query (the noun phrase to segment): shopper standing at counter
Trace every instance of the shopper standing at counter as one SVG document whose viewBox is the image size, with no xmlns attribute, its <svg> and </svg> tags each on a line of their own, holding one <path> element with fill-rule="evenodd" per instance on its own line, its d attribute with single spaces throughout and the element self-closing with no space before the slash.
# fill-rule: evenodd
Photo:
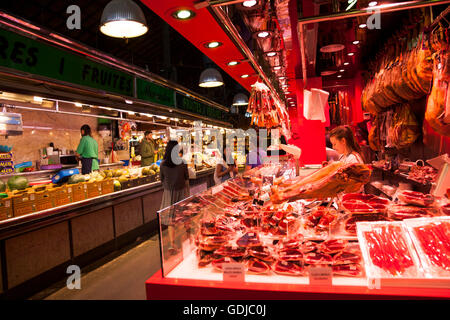
<svg viewBox="0 0 450 320">
<path fill-rule="evenodd" d="M 330 133 L 330 140 L 334 149 L 339 153 L 339 161 L 340 161 L 346 164 L 359 163 L 363 164 L 364 160 L 361 154 L 361 150 L 350 127 L 346 126 L 340 126 L 333 129 Z"/>
<path fill-rule="evenodd" d="M 177 141 L 171 140 L 167 145 L 163 160 L 160 167 L 160 177 L 163 188 L 163 194 L 160 208 L 161 210 L 170 206 L 188 197 L 189 195 L 189 176 L 187 164 L 182 160 L 181 156 L 182 153 Z M 170 245 L 169 252 L 174 253 L 175 251 L 173 221 L 174 215 L 173 208 L 171 208 L 169 213 L 163 214 L 161 217 L 161 224 L 168 226 L 168 229 Z"/>
<path fill-rule="evenodd" d="M 78 159 L 81 159 L 82 166 L 81 170 L 83 174 L 88 174 L 95 170 L 99 170 L 98 153 L 98 144 L 96 140 L 92 136 L 91 129 L 89 125 L 85 124 L 80 129 L 82 137 L 76 151 Z"/>
<path fill-rule="evenodd" d="M 143 140 L 142 141 L 140 146 L 141 162 L 141 167 L 143 167 L 151 165 L 154 161 L 155 156 L 158 152 L 156 145 L 152 137 L 151 131 L 145 131 Z"/>
</svg>

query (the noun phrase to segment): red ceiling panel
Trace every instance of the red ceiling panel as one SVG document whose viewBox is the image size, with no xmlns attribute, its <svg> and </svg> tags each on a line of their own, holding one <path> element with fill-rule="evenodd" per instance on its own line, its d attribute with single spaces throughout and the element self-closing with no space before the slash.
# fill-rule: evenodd
<svg viewBox="0 0 450 320">
<path fill-rule="evenodd" d="M 199 9 L 194 8 L 194 1 L 190 0 L 141 0 L 142 2 L 164 20 L 173 28 L 189 41 L 240 84 L 249 91 L 251 91 L 251 86 L 257 79 L 256 73 L 252 66 L 246 61 L 234 66 L 228 66 L 227 63 L 232 60 L 240 60 L 245 59 L 237 47 L 233 43 L 211 14 L 207 7 Z M 175 19 L 172 15 L 177 9 L 188 9 L 196 13 L 192 19 L 186 20 L 181 20 Z M 218 41 L 223 44 L 216 48 L 206 48 L 204 44 L 211 41 Z M 247 78 L 240 78 L 244 74 L 250 74 L 251 76 Z"/>
</svg>

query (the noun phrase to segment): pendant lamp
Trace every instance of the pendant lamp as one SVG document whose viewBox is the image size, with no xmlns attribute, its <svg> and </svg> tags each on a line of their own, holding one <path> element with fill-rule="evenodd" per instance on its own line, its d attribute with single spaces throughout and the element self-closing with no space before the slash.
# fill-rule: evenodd
<svg viewBox="0 0 450 320">
<path fill-rule="evenodd" d="M 140 36 L 146 33 L 148 30 L 144 14 L 139 6 L 131 0 L 111 0 L 105 7 L 102 14 L 100 26 L 100 31 L 108 36 L 118 38 L 131 38 Z"/>
<path fill-rule="evenodd" d="M 241 106 L 248 105 L 248 99 L 246 95 L 242 93 L 239 93 L 234 96 L 232 105 L 235 106 Z"/>
<path fill-rule="evenodd" d="M 203 71 L 200 76 L 199 85 L 200 87 L 204 87 L 208 88 L 213 87 L 218 87 L 223 85 L 224 84 L 223 79 L 219 71 L 214 68 L 208 68 Z"/>
</svg>

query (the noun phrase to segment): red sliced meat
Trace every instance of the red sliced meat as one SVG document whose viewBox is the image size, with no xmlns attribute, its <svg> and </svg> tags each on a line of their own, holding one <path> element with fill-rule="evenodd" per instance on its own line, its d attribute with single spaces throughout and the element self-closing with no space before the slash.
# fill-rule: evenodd
<svg viewBox="0 0 450 320">
<path fill-rule="evenodd" d="M 278 251 L 279 259 L 279 260 L 284 261 L 300 261 L 303 259 L 303 255 L 301 251 L 297 249 L 291 249 L 287 248 L 289 249 L 285 249 Z"/>
<path fill-rule="evenodd" d="M 250 247 L 248 250 L 248 254 L 253 257 L 258 258 L 258 259 L 270 262 L 274 260 L 274 258 L 272 254 L 267 246 L 257 246 L 253 247 Z"/>
<path fill-rule="evenodd" d="M 251 273 L 262 274 L 268 273 L 270 270 L 271 269 L 269 265 L 265 262 L 261 260 L 255 258 L 251 258 L 247 260 L 246 265 L 247 271 Z"/>
<path fill-rule="evenodd" d="M 232 258 L 239 257 L 243 257 L 246 253 L 246 248 L 242 247 L 228 245 L 224 245 L 215 251 L 216 254 L 223 256 L 232 257 Z"/>
<path fill-rule="evenodd" d="M 317 252 L 313 252 L 306 254 L 304 257 L 304 262 L 307 264 L 317 265 L 318 264 L 330 264 L 333 262 L 333 258 L 328 254 Z"/>
<path fill-rule="evenodd" d="M 386 199 L 370 194 L 354 193 L 350 193 L 352 194 L 347 194 L 343 196 L 341 202 L 342 206 L 346 211 L 351 212 L 363 212 L 367 213 L 372 212 L 382 212 L 386 209 L 390 202 Z"/>
<path fill-rule="evenodd" d="M 433 214 L 434 209 L 423 208 L 423 207 L 412 206 L 394 205 L 396 206 L 391 206 L 388 211 L 388 214 L 389 218 L 397 220 L 401 220 L 413 218 L 417 218 L 429 216 L 432 216 Z"/>
<path fill-rule="evenodd" d="M 318 249 L 318 244 L 312 241 L 307 241 L 303 242 L 300 248 L 300 249 L 303 254 L 308 253 L 314 251 Z"/>
<path fill-rule="evenodd" d="M 360 262 L 361 260 L 361 254 L 360 252 L 352 251 L 345 250 L 345 251 L 340 252 L 333 256 L 333 265 L 340 265 L 355 264 Z"/>
<path fill-rule="evenodd" d="M 362 276 L 363 274 L 363 269 L 360 264 L 347 264 L 343 265 L 333 265 L 332 268 L 333 275 L 346 276 L 355 277 Z"/>
<path fill-rule="evenodd" d="M 432 195 L 414 191 L 404 190 L 397 194 L 399 200 L 404 204 L 417 205 L 417 206 L 426 207 L 432 205 L 434 201 L 434 197 Z"/>
<path fill-rule="evenodd" d="M 242 237 L 237 240 L 237 245 L 242 247 L 246 247 L 259 246 L 261 245 L 259 238 L 256 233 L 252 232 L 245 233 Z"/>
<path fill-rule="evenodd" d="M 273 269 L 273 271 L 278 274 L 294 276 L 298 276 L 304 274 L 304 269 L 300 262 L 284 261 L 278 261 L 274 264 Z"/>
<path fill-rule="evenodd" d="M 319 249 L 321 251 L 325 253 L 330 254 L 335 253 L 341 251 L 346 247 L 348 242 L 346 240 L 338 239 L 332 239 L 324 241 L 320 244 Z"/>
</svg>

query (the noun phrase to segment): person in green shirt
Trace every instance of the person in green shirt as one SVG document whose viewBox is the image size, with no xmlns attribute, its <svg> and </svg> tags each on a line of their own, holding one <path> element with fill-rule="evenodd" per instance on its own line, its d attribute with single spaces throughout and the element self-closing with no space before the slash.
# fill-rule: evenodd
<svg viewBox="0 0 450 320">
<path fill-rule="evenodd" d="M 77 155 L 81 160 L 82 166 L 82 174 L 88 174 L 95 170 L 99 170 L 98 153 L 98 144 L 92 136 L 91 129 L 89 125 L 86 124 L 81 127 L 81 133 L 82 137 L 76 151 Z"/>
<path fill-rule="evenodd" d="M 158 152 L 156 145 L 152 138 L 152 135 L 150 131 L 145 131 L 143 140 L 142 141 L 140 147 L 141 163 L 141 167 L 149 166 L 150 165 L 154 162 L 155 156 Z"/>
</svg>

